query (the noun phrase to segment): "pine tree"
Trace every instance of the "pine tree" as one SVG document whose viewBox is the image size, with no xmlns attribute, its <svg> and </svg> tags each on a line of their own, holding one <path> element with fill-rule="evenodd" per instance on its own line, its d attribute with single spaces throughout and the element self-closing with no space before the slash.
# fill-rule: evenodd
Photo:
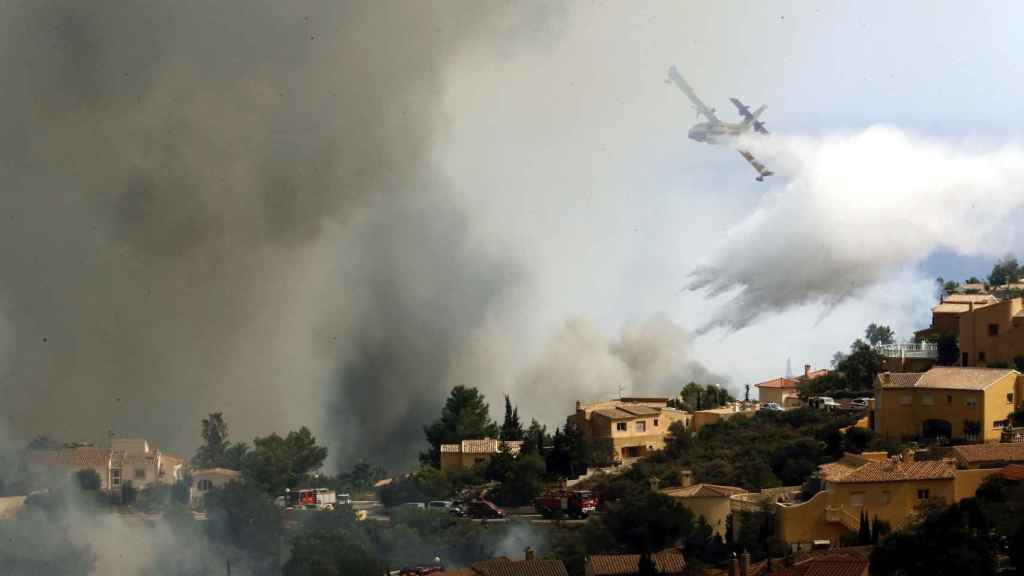
<svg viewBox="0 0 1024 576">
<path fill-rule="evenodd" d="M 523 440 L 524 434 L 522 426 L 519 419 L 517 407 L 512 407 L 508 393 L 505 396 L 505 417 L 500 432 L 500 439 L 503 441 L 516 441 Z"/>
</svg>

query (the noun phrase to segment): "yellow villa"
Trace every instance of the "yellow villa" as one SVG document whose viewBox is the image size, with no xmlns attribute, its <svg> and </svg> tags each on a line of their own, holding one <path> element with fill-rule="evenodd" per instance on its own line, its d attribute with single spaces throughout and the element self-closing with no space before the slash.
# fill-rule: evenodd
<svg viewBox="0 0 1024 576">
<path fill-rule="evenodd" d="M 881 435 L 898 438 L 925 437 L 940 437 L 982 442 L 998 442 L 1020 395 L 1024 380 L 1017 371 L 1008 369 L 946 367 L 936 367 L 924 373 L 880 373 L 876 381 L 875 430 Z"/>
<path fill-rule="evenodd" d="M 577 402 L 576 412 L 567 419 L 582 429 L 586 438 L 596 447 L 607 447 L 617 461 L 642 457 L 652 451 L 662 449 L 671 424 L 679 421 L 685 428 L 690 426 L 691 413 L 670 407 L 667 398 L 621 398 L 587 405 Z"/>
<path fill-rule="evenodd" d="M 819 466 L 819 473 L 824 488 L 807 501 L 794 504 L 777 504 L 777 534 L 784 541 L 792 545 L 827 539 L 837 544 L 842 535 L 857 532 L 862 511 L 870 519 L 878 518 L 889 523 L 893 529 L 901 529 L 913 518 L 922 504 L 932 501 L 950 504 L 973 496 L 983 480 L 999 469 L 958 470 L 951 461 L 914 461 L 910 455 L 889 457 L 883 452 L 856 455 L 848 454 L 836 462 Z"/>
<path fill-rule="evenodd" d="M 965 366 L 993 366 L 1000 365 L 1006 367 L 1014 366 L 1016 359 L 1024 357 L 1024 301 L 1019 297 L 1005 300 L 983 307 L 975 307 L 959 316 L 959 344 L 961 352 L 961 363 Z"/>
<path fill-rule="evenodd" d="M 733 486 L 726 486 L 702 483 L 692 484 L 692 472 L 685 471 L 680 475 L 681 486 L 672 488 L 662 489 L 662 493 L 678 500 L 683 507 L 687 508 L 697 517 L 704 517 L 713 530 L 724 538 L 727 522 L 727 518 L 731 511 L 730 498 L 735 495 L 747 493 L 745 489 Z"/>
</svg>

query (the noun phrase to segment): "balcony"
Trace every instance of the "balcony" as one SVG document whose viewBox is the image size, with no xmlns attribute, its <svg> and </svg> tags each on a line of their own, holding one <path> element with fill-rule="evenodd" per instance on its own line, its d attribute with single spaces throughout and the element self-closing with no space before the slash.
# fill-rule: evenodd
<svg viewBox="0 0 1024 576">
<path fill-rule="evenodd" d="M 938 348 L 937 344 L 929 342 L 907 342 L 882 345 L 875 345 L 874 351 L 884 357 L 889 358 L 915 358 L 936 359 L 938 355 Z"/>
</svg>

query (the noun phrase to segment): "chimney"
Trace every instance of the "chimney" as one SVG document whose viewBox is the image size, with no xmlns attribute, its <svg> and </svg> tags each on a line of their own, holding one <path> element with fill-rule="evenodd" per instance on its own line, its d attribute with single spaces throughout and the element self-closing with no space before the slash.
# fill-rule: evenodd
<svg viewBox="0 0 1024 576">
<path fill-rule="evenodd" d="M 809 364 L 805 364 L 804 367 L 804 377 L 805 379 L 809 379 L 811 369 L 811 365 Z"/>
<path fill-rule="evenodd" d="M 690 487 L 693 483 L 693 474 L 692 470 L 682 470 L 679 474 L 679 481 L 681 487 Z"/>
<path fill-rule="evenodd" d="M 748 576 L 748 570 L 750 565 L 751 559 L 750 553 L 744 550 L 740 556 L 739 565 L 739 576 Z"/>
<path fill-rule="evenodd" d="M 739 576 L 739 566 L 737 558 L 735 552 L 733 552 L 729 564 L 729 576 Z"/>
<path fill-rule="evenodd" d="M 524 552 L 524 559 L 527 561 L 531 561 L 535 559 L 535 552 L 533 548 L 528 546 Z"/>
</svg>

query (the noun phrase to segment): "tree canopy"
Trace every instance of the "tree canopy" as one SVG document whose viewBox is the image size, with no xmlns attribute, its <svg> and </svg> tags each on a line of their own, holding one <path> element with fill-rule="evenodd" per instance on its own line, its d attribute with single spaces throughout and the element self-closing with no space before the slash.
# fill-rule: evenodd
<svg viewBox="0 0 1024 576">
<path fill-rule="evenodd" d="M 865 337 L 872 346 L 891 344 L 895 341 L 894 332 L 889 326 L 872 323 L 865 329 Z"/>
<path fill-rule="evenodd" d="M 243 470 L 246 479 L 256 483 L 271 495 L 280 495 L 288 488 L 295 488 L 311 473 L 320 469 L 327 456 L 327 448 L 317 445 L 316 440 L 308 428 L 304 426 L 297 431 L 291 431 L 283 438 L 275 433 L 263 438 L 255 437 L 253 449 L 244 457 Z"/>
<path fill-rule="evenodd" d="M 1020 277 L 1022 272 L 1017 260 L 1013 255 L 1008 254 L 994 264 L 993 268 L 988 278 L 988 284 L 993 287 L 997 287 L 1016 282 Z"/>
<path fill-rule="evenodd" d="M 499 437 L 499 428 L 490 416 L 489 407 L 483 395 L 475 388 L 455 386 L 446 400 L 440 417 L 433 423 L 424 427 L 425 436 L 430 447 L 428 452 L 421 454 L 420 460 L 436 467 L 440 465 L 440 445 L 448 443 L 457 443 L 463 440 L 489 437 L 494 438 Z"/>
<path fill-rule="evenodd" d="M 524 436 L 524 431 L 519 418 L 517 407 L 513 407 L 508 394 L 505 394 L 505 411 L 504 420 L 500 430 L 500 439 L 504 441 L 516 441 L 523 440 Z"/>
</svg>

